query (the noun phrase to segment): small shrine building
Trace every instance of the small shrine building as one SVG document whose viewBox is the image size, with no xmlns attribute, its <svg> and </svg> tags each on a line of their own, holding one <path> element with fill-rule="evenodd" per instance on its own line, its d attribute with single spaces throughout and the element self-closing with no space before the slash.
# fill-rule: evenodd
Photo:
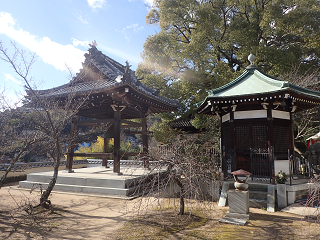
<svg viewBox="0 0 320 240">
<path fill-rule="evenodd" d="M 120 158 L 122 154 L 120 151 L 120 128 L 139 128 L 142 130 L 128 133 L 142 134 L 143 153 L 148 153 L 147 124 L 146 117 L 152 113 L 159 113 L 176 111 L 179 106 L 179 102 L 159 95 L 159 91 L 150 88 L 140 82 L 135 75 L 135 72 L 131 70 L 128 61 L 125 66 L 108 57 L 98 50 L 95 41 L 86 54 L 82 69 L 71 82 L 55 88 L 37 91 L 38 97 L 42 97 L 52 101 L 57 101 L 64 102 L 70 100 L 70 95 L 73 100 L 85 100 L 72 121 L 71 130 L 71 136 L 76 136 L 77 126 L 99 126 L 111 122 L 113 123 L 112 129 L 106 133 L 104 152 L 100 153 L 74 153 L 75 142 L 68 147 L 66 170 L 72 173 L 72 164 L 74 156 L 94 157 L 101 157 L 105 166 L 107 157 L 113 157 L 114 161 L 113 168 L 113 172 L 120 174 Z M 114 138 L 114 149 L 113 153 L 108 153 L 106 145 L 110 137 Z M 80 115 L 91 120 L 83 121 L 79 120 Z M 130 121 L 132 119 L 141 119 L 141 123 Z"/>
<path fill-rule="evenodd" d="M 233 162 L 228 157 L 224 156 L 222 166 L 225 173 L 241 169 L 251 172 L 257 176 L 271 176 L 277 169 L 289 171 L 289 156 L 294 153 L 293 113 L 320 106 L 320 92 L 304 88 L 291 84 L 287 81 L 280 80 L 266 74 L 259 70 L 257 66 L 253 64 L 254 56 L 250 55 L 248 58 L 251 63 L 238 78 L 227 84 L 219 88 L 208 91 L 208 95 L 197 109 L 198 114 L 215 115 L 219 115 L 221 122 L 221 144 L 224 155 L 230 154 L 230 149 L 234 158 Z M 271 163 L 267 157 L 265 162 L 261 161 L 257 164 L 252 157 L 252 149 L 261 149 L 268 152 L 271 148 L 274 162 Z"/>
</svg>

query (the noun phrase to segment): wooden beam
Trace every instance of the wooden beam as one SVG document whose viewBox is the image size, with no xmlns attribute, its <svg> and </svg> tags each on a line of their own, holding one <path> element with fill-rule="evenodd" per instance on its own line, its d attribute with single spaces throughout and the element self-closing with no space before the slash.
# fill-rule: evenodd
<svg viewBox="0 0 320 240">
<path fill-rule="evenodd" d="M 100 158 L 107 157 L 112 157 L 113 154 L 111 153 L 103 153 L 99 152 L 101 153 L 74 153 L 73 156 L 80 157 L 102 157 Z"/>
<path fill-rule="evenodd" d="M 104 142 L 103 151 L 104 153 L 108 153 L 109 139 L 110 138 L 104 138 Z M 107 157 L 105 157 L 107 156 L 103 157 L 102 166 L 106 166 L 104 167 L 108 168 L 107 163 Z"/>
<path fill-rule="evenodd" d="M 122 154 L 125 156 L 135 156 L 143 154 L 139 152 L 140 153 L 127 152 Z"/>
<path fill-rule="evenodd" d="M 122 132 L 125 134 L 143 134 L 143 132 L 141 131 L 134 131 L 126 130 Z M 147 130 L 147 134 L 151 134 L 154 132 L 148 131 Z"/>
<path fill-rule="evenodd" d="M 143 113 L 142 111 L 142 116 L 141 120 L 142 124 L 142 138 L 143 150 L 143 154 L 148 154 L 148 134 L 147 125 L 146 114 L 147 110 L 146 109 Z M 145 168 L 149 168 L 149 162 L 147 157 L 144 161 L 144 166 Z"/>
<path fill-rule="evenodd" d="M 77 125 L 85 126 L 93 124 L 102 124 L 110 122 L 114 122 L 114 119 L 97 119 L 93 120 L 81 121 L 77 122 Z"/>
<path fill-rule="evenodd" d="M 115 109 L 114 114 L 114 150 L 113 154 L 114 160 L 113 172 L 116 173 L 120 174 L 120 136 L 121 118 L 121 113 L 120 108 L 118 105 Z"/>
<path fill-rule="evenodd" d="M 83 126 L 88 126 L 97 127 L 104 126 L 104 124 L 98 123 L 83 123 L 81 124 L 77 124 Z"/>
<path fill-rule="evenodd" d="M 67 160 L 66 165 L 66 169 L 69 173 L 73 172 L 72 169 L 72 165 L 73 161 L 74 151 L 75 143 L 76 139 L 75 139 L 77 135 L 76 133 L 77 129 L 77 124 L 79 116 L 77 115 L 75 115 L 72 119 L 70 134 L 70 139 L 68 147 Z"/>
<path fill-rule="evenodd" d="M 139 123 L 125 120 L 121 120 L 122 124 L 126 124 L 128 125 L 124 125 L 122 126 L 131 127 L 140 127 L 141 129 L 142 125 L 143 124 Z"/>
<path fill-rule="evenodd" d="M 135 125 L 127 124 L 123 124 L 122 123 L 121 128 L 127 129 L 125 128 L 141 128 L 141 126 L 138 126 L 134 124 Z"/>
</svg>

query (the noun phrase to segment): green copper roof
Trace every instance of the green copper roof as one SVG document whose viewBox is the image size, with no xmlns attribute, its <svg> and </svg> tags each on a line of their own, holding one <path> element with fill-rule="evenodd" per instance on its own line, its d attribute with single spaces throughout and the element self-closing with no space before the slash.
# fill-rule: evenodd
<svg viewBox="0 0 320 240">
<path fill-rule="evenodd" d="M 237 78 L 228 84 L 216 89 L 208 91 L 208 96 L 223 97 L 234 96 L 255 94 L 273 92 L 289 87 L 289 83 L 272 77 L 258 70 L 257 66 L 251 65 L 246 68 L 242 74 Z"/>
<path fill-rule="evenodd" d="M 240 76 L 231 82 L 219 88 L 208 91 L 208 97 L 222 97 L 241 96 L 258 94 L 262 94 L 276 92 L 284 90 L 290 90 L 296 93 L 311 97 L 320 99 L 320 92 L 301 87 L 291 84 L 286 81 L 280 80 L 273 77 L 260 71 L 255 65 L 249 65 Z"/>
<path fill-rule="evenodd" d="M 299 110 L 309 109 L 320 105 L 320 92 L 290 84 L 288 81 L 279 80 L 260 71 L 256 65 L 249 65 L 240 76 L 231 82 L 219 88 L 208 91 L 208 95 L 205 100 L 196 104 L 199 113 L 203 112 L 204 113 L 210 111 L 209 105 L 217 104 L 225 103 L 234 104 L 234 102 L 242 101 L 246 102 L 246 99 L 250 101 L 259 101 L 269 99 L 276 99 L 280 96 L 287 98 L 289 97 L 294 101 Z"/>
</svg>

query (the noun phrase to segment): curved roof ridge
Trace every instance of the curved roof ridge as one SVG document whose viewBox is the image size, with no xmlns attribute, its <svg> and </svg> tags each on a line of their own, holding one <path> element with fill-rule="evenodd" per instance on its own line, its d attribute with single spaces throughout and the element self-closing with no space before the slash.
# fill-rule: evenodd
<svg viewBox="0 0 320 240">
<path fill-rule="evenodd" d="M 245 69 L 242 74 L 232 81 L 218 88 L 210 90 L 207 91 L 209 96 L 209 92 L 210 93 L 211 93 L 210 95 L 214 95 L 214 93 L 218 93 L 236 84 L 241 81 L 244 77 L 250 73 L 251 72 L 246 69 Z"/>
<path fill-rule="evenodd" d="M 302 87 L 289 83 L 288 86 L 289 90 L 290 88 L 291 90 L 299 93 L 303 93 L 311 95 L 314 97 L 320 98 L 320 92 L 318 91 L 307 88 Z"/>
<path fill-rule="evenodd" d="M 234 80 L 227 84 L 221 87 L 208 91 L 208 96 L 224 96 L 247 95 L 263 93 L 268 92 L 272 92 L 280 90 L 289 87 L 289 82 L 271 76 L 259 70 L 257 66 L 253 65 L 249 65 L 243 72 L 243 73 Z"/>
<path fill-rule="evenodd" d="M 254 74 L 256 74 L 259 78 L 260 79 L 265 82 L 271 85 L 279 87 L 283 87 L 288 84 L 288 82 L 271 76 L 263 72 L 258 69 L 256 69 L 254 70 Z"/>
<path fill-rule="evenodd" d="M 36 91 L 40 96 L 55 97 L 53 96 L 60 97 L 65 96 L 73 92 L 76 92 L 80 94 L 92 91 L 102 91 L 123 85 L 129 84 L 134 89 L 144 95 L 172 106 L 178 106 L 180 101 L 159 95 L 158 96 L 158 91 L 147 86 L 140 82 L 135 75 L 135 71 L 131 70 L 128 61 L 126 66 L 122 65 L 109 57 L 105 55 L 94 46 L 92 46 L 88 53 L 85 54 L 85 62 L 83 63 L 83 67 L 77 75 L 69 83 L 49 89 Z M 91 79 L 90 72 L 90 68 L 94 68 L 94 77 Z M 120 82 L 115 79 L 120 75 L 122 77 Z M 83 76 L 86 80 L 82 80 Z M 88 71 L 89 75 L 87 76 Z"/>
</svg>

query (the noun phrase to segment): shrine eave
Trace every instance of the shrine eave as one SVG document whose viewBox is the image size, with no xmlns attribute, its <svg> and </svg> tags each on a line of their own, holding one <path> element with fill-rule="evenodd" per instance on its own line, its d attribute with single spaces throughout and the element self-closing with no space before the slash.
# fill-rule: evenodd
<svg viewBox="0 0 320 240">
<path fill-rule="evenodd" d="M 197 104 L 197 112 L 200 113 L 209 114 L 212 107 L 211 105 L 217 105 L 221 106 L 242 104 L 260 104 L 283 101 L 283 99 L 290 99 L 296 107 L 295 108 L 295 112 L 320 106 L 320 92 L 294 85 L 288 82 L 277 79 L 262 72 L 254 65 L 249 65 L 240 76 L 231 82 L 219 88 L 208 91 L 208 95 L 204 101 Z"/>
<path fill-rule="evenodd" d="M 280 90 L 284 88 L 289 87 L 290 84 L 288 82 L 277 79 L 262 72 L 254 65 L 250 65 L 245 69 L 241 75 L 234 80 L 227 84 L 219 88 L 208 91 L 208 95 L 217 96 L 223 96 L 244 95 L 253 94 L 265 92 L 270 92 Z"/>
<path fill-rule="evenodd" d="M 285 99 L 291 99 L 297 107 L 296 111 L 300 111 L 316 107 L 320 107 L 320 97 L 315 96 L 310 94 L 307 94 L 303 91 L 299 91 L 299 88 L 287 88 L 276 91 L 256 94 L 238 95 L 230 96 L 208 96 L 203 102 L 198 105 L 197 112 L 205 114 L 207 113 L 211 114 L 210 111 L 211 107 L 215 105 L 224 106 L 229 106 L 243 104 L 249 105 L 260 104 L 266 103 L 283 101 Z"/>
<path fill-rule="evenodd" d="M 88 116 L 98 118 L 105 118 L 108 113 L 113 113 L 112 105 L 117 104 L 126 106 L 122 113 L 126 118 L 138 118 L 140 113 L 136 111 L 137 107 L 142 108 L 149 113 L 155 113 L 175 111 L 180 105 L 179 101 L 167 98 L 159 95 L 159 90 L 152 89 L 140 82 L 135 75 L 135 72 L 131 70 L 128 62 L 126 62 L 126 66 L 122 65 L 114 60 L 105 55 L 92 44 L 91 47 L 85 55 L 85 59 L 83 66 L 73 79 L 68 83 L 51 89 L 35 91 L 37 98 L 48 99 L 61 104 L 71 100 L 76 101 L 85 100 L 85 104 L 80 108 L 79 112 L 84 116 Z M 33 100 L 33 92 L 27 91 L 27 98 Z"/>
<path fill-rule="evenodd" d="M 99 80 L 94 82 L 86 82 L 75 85 L 66 84 L 59 87 L 46 90 L 42 90 L 34 92 L 40 97 L 56 99 L 63 99 L 67 97 L 73 96 L 75 98 L 79 98 L 88 95 L 101 94 L 105 93 L 107 97 L 108 96 L 118 95 L 120 90 L 126 91 L 130 94 L 135 96 L 140 95 L 142 99 L 145 98 L 151 100 L 173 107 L 180 107 L 179 101 L 171 99 L 158 95 L 153 94 L 147 89 L 145 90 L 146 86 L 140 86 L 139 89 L 129 83 L 119 83 L 115 81 L 105 80 Z"/>
</svg>

